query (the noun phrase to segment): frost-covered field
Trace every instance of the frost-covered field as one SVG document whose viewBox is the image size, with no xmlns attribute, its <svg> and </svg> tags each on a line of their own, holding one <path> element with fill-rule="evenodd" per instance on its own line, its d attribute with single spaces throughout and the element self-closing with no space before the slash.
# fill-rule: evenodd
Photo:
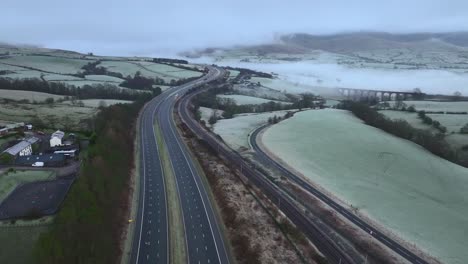
<svg viewBox="0 0 468 264">
<path fill-rule="evenodd" d="M 380 110 L 379 113 L 381 113 L 387 117 L 393 120 L 404 120 L 408 122 L 409 124 L 415 128 L 423 129 L 428 130 L 432 130 L 432 126 L 423 123 L 423 121 L 419 118 L 417 113 L 405 112 L 406 111 L 385 110 Z"/>
<path fill-rule="evenodd" d="M 464 112 L 468 112 L 468 102 L 448 102 L 428 101 L 404 101 L 405 104 L 409 106 L 412 105 L 419 111 L 421 110 L 428 111 L 439 111 Z"/>
<path fill-rule="evenodd" d="M 86 74 L 85 79 L 90 80 L 97 81 L 108 82 L 112 82 L 118 84 L 122 83 L 124 80 L 120 78 L 112 76 L 102 75 L 87 75 Z"/>
<path fill-rule="evenodd" d="M 468 134 L 450 134 L 445 137 L 446 141 L 450 144 L 456 148 L 459 148 L 468 145 Z"/>
<path fill-rule="evenodd" d="M 300 82 L 292 80 L 287 75 L 281 75 L 277 78 L 271 79 L 267 78 L 257 77 L 253 77 L 249 80 L 255 83 L 259 82 L 263 86 L 286 93 L 294 93 L 298 94 L 303 93 L 311 93 L 320 95 L 328 97 L 339 97 L 340 95 L 336 89 L 328 87 L 321 85 L 317 85 L 312 82 Z"/>
<path fill-rule="evenodd" d="M 91 61 L 85 60 L 75 59 L 71 59 L 59 57 L 45 56 L 12 56 L 12 57 L 0 59 L 0 63 L 6 63 L 17 66 L 29 67 L 43 71 L 65 74 L 74 74 L 82 71 L 80 68 Z"/>
<path fill-rule="evenodd" d="M 92 86 L 97 85 L 117 85 L 114 83 L 110 83 L 105 81 L 89 80 L 82 79 L 80 80 L 69 80 L 51 81 L 53 82 L 57 82 L 64 83 L 70 85 L 72 85 L 78 87 L 82 87 L 86 85 Z M 117 87 L 120 89 L 125 89 L 127 88 Z"/>
<path fill-rule="evenodd" d="M 255 85 L 249 84 L 248 85 L 244 84 L 237 84 L 233 86 L 233 90 L 238 94 L 239 94 L 256 97 L 267 99 L 271 99 L 276 100 L 285 101 L 289 100 L 285 93 L 282 92 L 277 90 L 262 86 Z"/>
<path fill-rule="evenodd" d="M 0 75 L 0 77 L 4 78 L 19 79 L 36 78 L 40 78 L 42 74 L 42 72 L 31 70 L 23 70 L 19 71 L 15 71 L 14 73 L 4 74 L 6 75 Z"/>
<path fill-rule="evenodd" d="M 68 75 L 52 74 L 44 74 L 43 77 L 46 81 L 67 81 L 79 80 L 83 80 L 85 79 L 73 76 Z"/>
<path fill-rule="evenodd" d="M 237 105 L 257 104 L 267 103 L 272 101 L 278 103 L 286 104 L 290 104 L 291 103 L 280 101 L 274 100 L 270 100 L 256 97 L 241 95 L 217 95 L 218 98 L 227 99 L 231 99 L 235 101 Z"/>
<path fill-rule="evenodd" d="M 63 104 L 55 104 L 51 106 L 43 104 L 0 104 L 0 120 L 16 122 L 28 122 L 37 117 L 43 121 L 49 128 L 59 128 L 63 129 L 65 125 L 69 125 L 75 129 L 79 127 L 82 120 L 90 118 L 97 113 L 98 109 L 90 107 L 81 107 Z"/>
<path fill-rule="evenodd" d="M 209 125 L 209 120 L 211 116 L 215 113 L 217 117 L 221 117 L 224 111 L 217 109 L 208 108 L 204 107 L 200 107 L 199 109 L 201 116 L 201 120 L 205 121 L 205 125 L 208 127 L 211 127 L 210 123 Z"/>
<path fill-rule="evenodd" d="M 107 99 L 84 99 L 86 100 L 80 100 L 84 105 L 86 107 L 98 108 L 97 107 L 101 106 L 101 102 L 102 103 L 104 107 L 109 106 L 116 104 L 123 104 L 132 103 L 132 101 L 123 100 Z M 70 101 L 65 101 L 60 104 L 65 104 L 72 105 L 72 102 Z"/>
<path fill-rule="evenodd" d="M 465 58 L 465 64 L 461 65 L 455 61 L 451 63 L 444 63 L 426 67 L 417 67 L 409 65 L 400 65 L 398 61 L 393 62 L 384 60 L 376 63 L 370 63 L 354 56 L 334 54 L 323 52 L 299 57 L 297 62 L 281 60 L 280 56 L 261 57 L 253 56 L 248 57 L 241 55 L 231 54 L 234 56 L 215 61 L 220 65 L 248 68 L 270 73 L 277 73 L 280 79 L 299 86 L 301 92 L 317 87 L 334 88 L 338 87 L 372 89 L 381 89 L 401 91 L 407 91 L 419 87 L 423 92 L 432 93 L 452 94 L 457 90 L 468 96 L 468 65 Z M 401 56 L 414 56 L 410 63 L 414 63 L 419 59 L 417 55 L 410 52 Z M 284 85 L 285 89 L 289 88 L 291 93 L 297 91 L 298 87 Z M 465 66 L 465 69 L 445 69 L 448 65 L 455 67 Z M 239 61 L 247 58 L 249 62 Z M 441 59 L 444 54 L 440 54 Z M 306 87 L 301 88 L 302 84 Z"/>
<path fill-rule="evenodd" d="M 56 100 L 62 98 L 63 98 L 63 96 L 45 93 L 39 92 L 24 91 L 18 90 L 0 90 L 0 98 L 2 98 L 14 100 L 21 100 L 25 99 L 30 101 L 31 102 L 35 101 L 40 102 L 44 101 L 48 98 L 53 98 Z"/>
<path fill-rule="evenodd" d="M 428 114 L 426 115 L 430 117 L 434 120 L 436 120 L 440 122 L 442 126 L 446 127 L 449 133 L 453 132 L 457 133 L 461 131 L 460 130 L 464 125 L 468 124 L 468 115 L 464 115 L 444 114 Z M 466 143 L 468 144 L 468 140 Z"/>
<path fill-rule="evenodd" d="M 264 143 L 270 150 L 311 180 L 334 194 L 393 231 L 401 235 L 404 239 L 415 243 L 446 263 L 453 264 L 463 264 L 468 258 L 468 241 L 465 236 L 468 232 L 468 169 L 459 166 L 434 156 L 417 145 L 390 135 L 378 129 L 365 125 L 347 111 L 327 109 L 302 112 L 268 129 L 263 136 Z"/>
<path fill-rule="evenodd" d="M 147 62 L 121 61 L 102 61 L 99 65 L 109 70 L 109 71 L 121 73 L 123 76 L 134 75 L 138 71 L 144 76 L 150 78 L 159 78 L 163 79 L 167 82 L 174 80 L 185 78 L 193 77 L 197 77 L 202 75 L 202 73 L 178 68 L 167 65 Z"/>
<path fill-rule="evenodd" d="M 229 74 L 229 79 L 233 79 L 237 77 L 240 73 L 239 71 L 235 70 L 229 70 L 230 76 Z"/>
<path fill-rule="evenodd" d="M 227 144 L 234 149 L 237 150 L 247 149 L 250 148 L 248 141 L 249 134 L 255 129 L 268 122 L 268 118 L 275 116 L 284 116 L 288 111 L 275 111 L 273 112 L 264 113 L 256 114 L 243 114 L 237 115 L 233 118 L 229 119 L 223 119 L 219 120 L 215 123 L 213 127 L 216 134 L 220 135 Z"/>
<path fill-rule="evenodd" d="M 184 78 L 198 77 L 202 75 L 202 73 L 197 71 L 186 70 L 168 65 L 162 64 L 153 63 L 149 65 L 145 65 L 145 68 L 153 72 L 158 73 L 167 78 L 179 79 Z"/>
</svg>

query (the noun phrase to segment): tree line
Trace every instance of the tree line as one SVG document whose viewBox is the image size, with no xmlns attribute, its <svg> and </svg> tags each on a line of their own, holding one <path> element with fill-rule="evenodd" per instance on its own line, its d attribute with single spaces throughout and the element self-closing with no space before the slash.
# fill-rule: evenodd
<svg viewBox="0 0 468 264">
<path fill-rule="evenodd" d="M 323 108 L 323 99 L 310 93 L 305 93 L 298 96 L 291 96 L 289 97 L 292 103 L 288 104 L 272 101 L 260 104 L 252 104 L 240 105 L 230 98 L 219 98 L 215 95 L 232 92 L 229 85 L 223 85 L 218 87 L 207 90 L 194 97 L 193 102 L 196 110 L 200 107 L 205 107 L 215 109 L 224 110 L 222 118 L 232 118 L 234 115 L 244 113 L 253 113 L 268 112 L 282 110 L 300 109 L 319 107 Z"/>
<path fill-rule="evenodd" d="M 122 252 L 120 246 L 123 227 L 127 221 L 125 213 L 129 208 L 128 199 L 130 178 L 131 172 L 134 167 L 133 157 L 134 151 L 135 122 L 140 109 L 144 104 L 145 100 L 139 100 L 131 104 L 119 104 L 104 108 L 98 114 L 94 121 L 95 130 L 90 138 L 90 143 L 87 156 L 84 160 L 80 175 L 70 190 L 62 206 L 49 230 L 41 234 L 34 248 L 34 263 L 46 263 L 50 264 L 59 263 L 116 263 Z"/>
<path fill-rule="evenodd" d="M 71 96 L 77 99 L 110 99 L 129 100 L 133 101 L 140 100 L 145 100 L 153 97 L 161 92 L 160 88 L 153 89 L 151 92 L 146 92 L 121 89 L 114 85 L 107 84 L 85 85 L 81 87 L 76 87 L 76 86 L 58 82 L 59 83 L 51 82 L 45 82 L 37 78 L 27 79 L 15 79 L 13 80 L 4 78 L 0 78 L 0 85 L 1 89 L 10 90 L 18 90 L 40 92 L 66 96 Z"/>
<path fill-rule="evenodd" d="M 468 167 L 468 161 L 459 156 L 457 152 L 453 150 L 447 142 L 446 142 L 442 133 L 434 134 L 428 131 L 412 127 L 409 123 L 403 120 L 392 120 L 386 117 L 375 109 L 364 103 L 361 102 L 345 101 L 337 105 L 337 108 L 349 110 L 356 116 L 364 121 L 368 125 L 381 129 L 386 132 L 404 139 L 409 140 L 423 147 L 432 153 L 440 157 L 465 167 Z"/>
</svg>

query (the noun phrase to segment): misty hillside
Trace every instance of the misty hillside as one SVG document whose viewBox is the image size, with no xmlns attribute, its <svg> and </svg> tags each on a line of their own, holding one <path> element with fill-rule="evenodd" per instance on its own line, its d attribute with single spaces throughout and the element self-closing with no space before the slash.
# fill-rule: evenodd
<svg viewBox="0 0 468 264">
<path fill-rule="evenodd" d="M 370 50 L 393 49 L 399 49 L 403 48 L 410 49 L 419 49 L 431 51 L 455 51 L 460 48 L 468 47 L 468 33 L 441 33 L 437 34 L 427 33 L 403 34 L 377 33 L 366 33 L 353 33 L 322 36 L 303 34 L 294 34 L 282 36 L 281 40 L 284 44 L 312 50 L 322 50 L 343 53 Z"/>
<path fill-rule="evenodd" d="M 424 33 L 402 34 L 394 34 L 379 32 L 358 32 L 356 33 L 348 33 L 329 35 L 314 35 L 302 33 L 283 35 L 279 39 L 268 44 L 245 46 L 240 46 L 232 48 L 210 48 L 191 55 L 193 56 L 208 55 L 213 55 L 216 51 L 220 52 L 233 51 L 259 55 L 274 54 L 305 54 L 315 50 L 321 50 L 336 53 L 341 53 L 346 54 L 363 51 L 386 50 L 403 49 L 426 52 L 449 52 L 468 51 L 468 32 L 450 33 Z"/>
</svg>

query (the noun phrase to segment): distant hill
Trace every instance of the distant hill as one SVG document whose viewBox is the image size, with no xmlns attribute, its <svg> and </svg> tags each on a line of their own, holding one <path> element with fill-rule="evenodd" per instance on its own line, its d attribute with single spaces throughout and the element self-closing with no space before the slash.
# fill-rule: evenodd
<svg viewBox="0 0 468 264">
<path fill-rule="evenodd" d="M 367 50 L 392 49 L 407 48 L 409 49 L 438 50 L 454 51 L 460 48 L 468 47 L 468 33 L 425 33 L 403 34 L 395 34 L 376 32 L 360 32 L 358 33 L 350 33 L 321 36 L 306 34 L 293 34 L 282 36 L 281 40 L 284 44 L 301 47 L 305 49 L 317 50 L 317 49 L 326 51 L 343 53 Z"/>
<path fill-rule="evenodd" d="M 449 51 L 454 52 L 468 50 L 468 32 L 440 33 L 423 33 L 401 34 L 395 34 L 380 32 L 357 32 L 355 33 L 347 33 L 328 35 L 316 35 L 301 33 L 284 35 L 271 43 L 260 45 L 244 46 L 240 46 L 229 48 L 208 48 L 204 50 L 193 53 L 187 53 L 182 55 L 200 56 L 201 55 L 215 55 L 220 52 L 233 51 L 239 51 L 257 55 L 276 54 L 304 54 L 316 50 L 321 50 L 336 53 L 342 53 L 346 54 L 355 52 L 364 51 L 396 49 L 407 49 L 431 52 L 432 51 Z"/>
</svg>

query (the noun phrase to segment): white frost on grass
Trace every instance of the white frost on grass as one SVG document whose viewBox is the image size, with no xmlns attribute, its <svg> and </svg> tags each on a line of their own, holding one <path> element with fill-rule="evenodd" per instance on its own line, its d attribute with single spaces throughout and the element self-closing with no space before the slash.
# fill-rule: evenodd
<svg viewBox="0 0 468 264">
<path fill-rule="evenodd" d="M 234 70 L 229 70 L 230 76 L 229 74 L 229 79 L 233 79 L 237 77 L 240 73 L 240 71 Z"/>
<path fill-rule="evenodd" d="M 458 133 L 462 127 L 468 124 L 468 115 L 443 114 L 427 114 L 429 117 L 440 122 L 441 125 L 447 128 L 447 132 L 449 133 L 453 132 Z M 468 144 L 468 140 L 466 143 Z"/>
<path fill-rule="evenodd" d="M 20 71 L 16 71 L 13 73 L 2 75 L 0 77 L 4 78 L 17 79 L 37 78 L 39 79 L 43 73 L 38 71 L 32 70 L 24 70 Z"/>
<path fill-rule="evenodd" d="M 191 71 L 163 64 L 152 63 L 148 62 L 124 61 L 102 61 L 99 65 L 109 70 L 109 71 L 121 73 L 124 76 L 134 76 L 138 70 L 142 76 L 150 78 L 160 78 L 167 82 L 184 78 L 195 77 L 201 76 L 203 74 L 195 71 Z"/>
<path fill-rule="evenodd" d="M 468 112 L 468 102 L 464 101 L 458 102 L 449 102 L 429 101 L 404 101 L 404 103 L 408 106 L 409 106 L 413 105 L 416 109 L 418 111 L 422 110 L 427 111 L 442 111 L 447 112 L 445 111 L 456 112 Z"/>
<path fill-rule="evenodd" d="M 290 119 L 283 121 L 267 130 L 263 137 L 265 145 L 274 153 L 314 182 L 318 184 L 368 215 L 409 241 L 415 243 L 446 263 L 453 264 L 463 264 L 468 257 L 468 241 L 466 237 L 468 230 L 468 169 L 454 164 L 433 155 L 417 145 L 390 135 L 378 129 L 366 125 L 347 111 L 335 110 L 316 110 L 298 113 Z"/>
<path fill-rule="evenodd" d="M 356 68 L 337 64 L 332 61 L 328 62 L 312 61 L 288 62 L 273 60 L 268 63 L 264 62 L 253 63 L 234 61 L 220 63 L 220 65 L 229 65 L 244 68 L 248 68 L 270 73 L 271 72 L 277 73 L 282 80 L 295 84 L 304 92 L 304 88 L 322 87 L 335 88 L 339 87 L 367 89 L 375 90 L 382 89 L 400 91 L 407 91 L 419 87 L 423 92 L 430 93 L 452 94 L 456 91 L 460 91 L 463 94 L 468 95 L 468 73 L 450 71 L 443 69 L 398 69 Z M 295 92 L 294 86 L 292 86 L 290 92 Z"/>
<path fill-rule="evenodd" d="M 281 75 L 277 78 L 272 78 L 274 79 L 259 77 L 253 77 L 249 80 L 255 83 L 260 82 L 262 86 L 268 87 L 268 88 L 280 91 L 284 93 L 293 93 L 297 94 L 306 93 L 311 93 L 328 97 L 339 97 L 340 95 L 336 89 L 332 89 L 323 85 L 318 85 L 313 82 L 308 83 L 295 81 L 291 80 L 287 75 Z"/>
<path fill-rule="evenodd" d="M 220 135 L 227 144 L 233 149 L 238 150 L 246 149 L 250 148 L 248 141 L 249 134 L 255 129 L 268 122 L 268 118 L 275 116 L 281 117 L 285 115 L 288 111 L 275 111 L 273 112 L 264 113 L 256 114 L 243 114 L 237 115 L 233 118 L 229 119 L 223 119 L 219 120 L 215 123 L 213 127 L 216 134 Z"/>
<path fill-rule="evenodd" d="M 89 60 L 72 59 L 59 57 L 47 56 L 12 56 L 12 57 L 1 59 L 0 62 L 20 66 L 29 67 L 49 72 L 65 74 L 74 74 L 82 71 L 82 67 L 90 62 Z"/>
<path fill-rule="evenodd" d="M 268 99 L 284 101 L 288 101 L 289 99 L 286 95 L 286 94 L 280 91 L 270 88 L 263 86 L 258 86 L 257 84 L 253 84 L 251 83 L 247 84 L 243 83 L 244 84 L 236 84 L 233 86 L 233 90 L 234 90 L 236 94 L 240 94 L 250 96 Z"/>
<path fill-rule="evenodd" d="M 419 118 L 417 113 L 413 113 L 409 112 L 392 110 L 381 110 L 378 112 L 393 120 L 403 120 L 409 123 L 412 127 L 420 129 L 429 130 L 433 130 L 432 126 L 423 123 L 423 121 Z"/>
<path fill-rule="evenodd" d="M 46 81 L 71 81 L 75 80 L 80 81 L 78 80 L 83 80 L 85 79 L 73 76 L 68 75 L 52 74 L 44 74 L 43 77 Z"/>
<path fill-rule="evenodd" d="M 458 134 L 454 133 L 456 134 L 451 134 L 446 136 L 445 138 L 448 143 L 452 145 L 452 147 L 457 148 L 457 149 L 462 147 L 464 146 L 468 146 L 468 134 Z"/>
<path fill-rule="evenodd" d="M 215 113 L 217 118 L 221 117 L 224 112 L 224 111 L 217 109 L 208 108 L 204 107 L 200 107 L 199 109 L 201 116 L 201 120 L 203 120 L 204 121 L 206 126 L 209 127 L 211 127 L 210 123 L 209 125 L 209 120 L 211 116 Z"/>
<path fill-rule="evenodd" d="M 78 87 L 82 87 L 86 85 L 92 86 L 99 85 L 103 85 L 107 86 L 111 85 L 116 87 L 116 89 L 126 89 L 128 88 L 119 87 L 118 84 L 114 83 L 104 82 L 106 81 L 88 80 L 83 80 L 74 80 L 68 81 L 70 80 L 54 81 L 51 82 L 57 82 L 75 86 Z"/>
<path fill-rule="evenodd" d="M 40 102 L 44 101 L 48 98 L 52 98 L 56 100 L 59 99 L 63 98 L 63 96 L 46 93 L 29 91 L 15 90 L 1 90 L 0 88 L 0 98 L 2 98 L 14 100 L 21 100 L 25 99 L 30 101 L 31 102 L 35 101 Z"/>
<path fill-rule="evenodd" d="M 237 105 L 259 104 L 271 102 L 272 101 L 276 103 L 288 104 L 292 104 L 291 103 L 282 101 L 272 100 L 261 98 L 249 96 L 241 95 L 217 95 L 218 98 L 227 99 L 231 99 L 235 101 Z"/>
<path fill-rule="evenodd" d="M 101 103 L 105 104 L 103 105 L 105 106 L 109 106 L 117 104 L 125 104 L 132 103 L 132 101 L 125 100 L 107 99 L 85 99 L 79 101 L 83 102 L 84 106 L 87 107 L 97 108 L 97 107 L 101 106 Z M 61 104 L 72 105 L 72 102 L 70 101 L 65 101 Z"/>
<path fill-rule="evenodd" d="M 110 82 L 119 84 L 123 82 L 124 80 L 120 78 L 112 76 L 104 75 L 87 75 L 86 74 L 85 79 L 89 80 L 96 81 Z"/>
</svg>

